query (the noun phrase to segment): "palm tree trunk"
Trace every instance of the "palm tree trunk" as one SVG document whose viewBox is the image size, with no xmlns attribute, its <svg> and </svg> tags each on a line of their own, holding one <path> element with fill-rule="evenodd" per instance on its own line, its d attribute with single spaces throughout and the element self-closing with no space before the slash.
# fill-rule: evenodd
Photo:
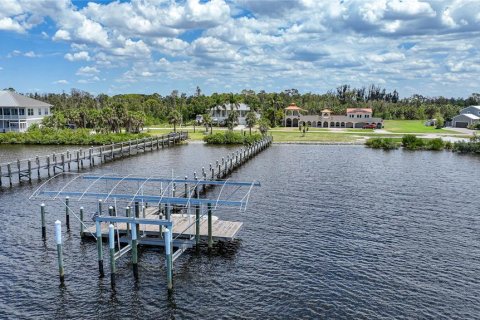
<svg viewBox="0 0 480 320">
<path fill-rule="evenodd" d="M 249 133 L 251 136 L 251 133 L 252 127 L 249 127 Z"/>
</svg>

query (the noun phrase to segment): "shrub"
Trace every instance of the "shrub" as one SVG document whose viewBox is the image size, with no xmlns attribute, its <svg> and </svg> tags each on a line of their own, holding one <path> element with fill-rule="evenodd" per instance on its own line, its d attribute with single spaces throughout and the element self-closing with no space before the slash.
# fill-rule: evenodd
<svg viewBox="0 0 480 320">
<path fill-rule="evenodd" d="M 213 134 L 203 137 L 204 141 L 208 144 L 251 144 L 262 139 L 262 136 L 258 133 L 250 135 L 243 135 L 242 133 L 228 130 L 224 132 L 217 132 Z"/>
<path fill-rule="evenodd" d="M 393 139 L 389 138 L 372 138 L 368 140 L 367 139 L 366 146 L 368 147 L 376 149 L 382 149 L 387 150 L 398 149 L 399 145 L 400 144 Z"/>
<path fill-rule="evenodd" d="M 59 129 L 59 130 L 43 127 L 44 128 L 31 129 L 24 133 L 14 132 L 9 132 L 4 134 L 0 134 L 0 144 L 37 144 L 50 145 L 54 144 L 79 145 L 94 145 L 109 144 L 115 142 L 119 142 L 143 138 L 149 136 L 148 134 L 117 133 L 99 134 L 91 134 L 89 129 L 78 129 L 74 130 L 68 129 Z"/>
<path fill-rule="evenodd" d="M 438 151 L 443 150 L 445 146 L 443 140 L 440 138 L 435 138 L 437 139 L 426 140 L 425 145 L 425 149 L 429 150 L 433 150 Z"/>
<path fill-rule="evenodd" d="M 404 135 L 402 139 L 402 146 L 407 149 L 410 150 L 414 150 L 423 149 L 425 145 L 423 140 L 419 138 L 418 138 L 414 135 Z"/>
</svg>

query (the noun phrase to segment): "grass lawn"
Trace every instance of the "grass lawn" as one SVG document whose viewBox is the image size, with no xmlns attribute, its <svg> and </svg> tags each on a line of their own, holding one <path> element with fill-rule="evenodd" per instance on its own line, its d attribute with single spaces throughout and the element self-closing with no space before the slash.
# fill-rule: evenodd
<svg viewBox="0 0 480 320">
<path fill-rule="evenodd" d="M 270 133 L 273 137 L 273 142 L 333 142 L 331 143 L 340 142 L 355 142 L 358 138 L 351 134 L 343 133 L 336 133 L 317 131 L 308 131 L 305 135 L 297 130 L 288 132 L 284 131 L 270 131 Z"/>
<path fill-rule="evenodd" d="M 425 126 L 423 120 L 384 120 L 384 130 L 394 133 L 427 133 L 438 134 L 447 133 L 445 134 L 454 133 L 458 133 L 450 130 L 440 129 L 436 129 L 432 126 Z"/>
</svg>

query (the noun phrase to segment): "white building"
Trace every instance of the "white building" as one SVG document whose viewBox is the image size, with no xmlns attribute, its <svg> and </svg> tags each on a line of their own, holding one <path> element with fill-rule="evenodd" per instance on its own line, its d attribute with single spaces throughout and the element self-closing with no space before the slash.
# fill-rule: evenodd
<svg viewBox="0 0 480 320">
<path fill-rule="evenodd" d="M 470 106 L 461 110 L 459 115 L 456 116 L 452 118 L 452 127 L 466 128 L 470 125 L 472 125 L 480 121 L 480 106 Z"/>
<path fill-rule="evenodd" d="M 299 107 L 293 103 L 286 108 L 285 107 L 284 116 L 284 126 L 289 127 L 297 127 L 305 125 L 312 127 L 331 128 L 362 128 L 368 125 L 374 126 L 379 129 L 383 127 L 383 119 L 373 117 L 373 112 L 371 108 L 347 108 L 346 115 L 333 115 L 331 110 L 326 109 L 322 110 L 320 114 L 312 115 L 308 115 L 306 110 Z"/>
<path fill-rule="evenodd" d="M 52 105 L 30 98 L 9 90 L 0 91 L 0 132 L 4 132 L 13 131 L 22 132 L 26 131 L 31 124 L 40 123 L 44 117 L 50 115 Z"/>
<path fill-rule="evenodd" d="M 210 113 L 213 121 L 215 123 L 221 124 L 225 124 L 229 114 L 235 109 L 238 113 L 239 117 L 238 118 L 238 124 L 242 125 L 246 125 L 246 114 L 250 111 L 250 107 L 243 103 L 239 103 L 241 104 L 231 105 L 232 104 L 219 105 L 210 109 Z M 257 119 L 260 119 L 260 114 L 256 113 Z"/>
</svg>

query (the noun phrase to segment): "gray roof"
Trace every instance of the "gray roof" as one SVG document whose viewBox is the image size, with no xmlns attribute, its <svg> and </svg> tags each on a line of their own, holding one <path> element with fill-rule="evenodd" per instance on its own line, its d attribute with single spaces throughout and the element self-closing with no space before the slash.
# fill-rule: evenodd
<svg viewBox="0 0 480 320">
<path fill-rule="evenodd" d="M 473 120 L 477 120 L 480 119 L 480 117 L 476 116 L 472 114 L 462 114 L 458 115 L 452 118 L 454 119 L 458 117 L 464 116 L 465 117 L 469 118 Z"/>
<path fill-rule="evenodd" d="M 0 90 L 0 107 L 48 107 L 53 106 L 47 103 L 27 97 L 12 91 L 6 90 Z"/>
<path fill-rule="evenodd" d="M 480 111 L 480 106 L 476 106 L 472 105 L 473 106 L 469 106 L 462 109 L 460 110 L 462 111 L 469 108 L 474 108 Z"/>
<path fill-rule="evenodd" d="M 243 111 L 249 111 L 250 109 L 251 108 L 247 105 L 243 103 L 241 103 L 238 105 L 238 109 L 234 104 L 233 106 L 236 110 Z M 217 106 L 212 108 L 212 109 L 223 110 L 231 110 L 231 108 L 230 103 L 226 103 L 225 105 L 220 105 Z M 224 107 L 225 106 L 225 109 Z"/>
</svg>

